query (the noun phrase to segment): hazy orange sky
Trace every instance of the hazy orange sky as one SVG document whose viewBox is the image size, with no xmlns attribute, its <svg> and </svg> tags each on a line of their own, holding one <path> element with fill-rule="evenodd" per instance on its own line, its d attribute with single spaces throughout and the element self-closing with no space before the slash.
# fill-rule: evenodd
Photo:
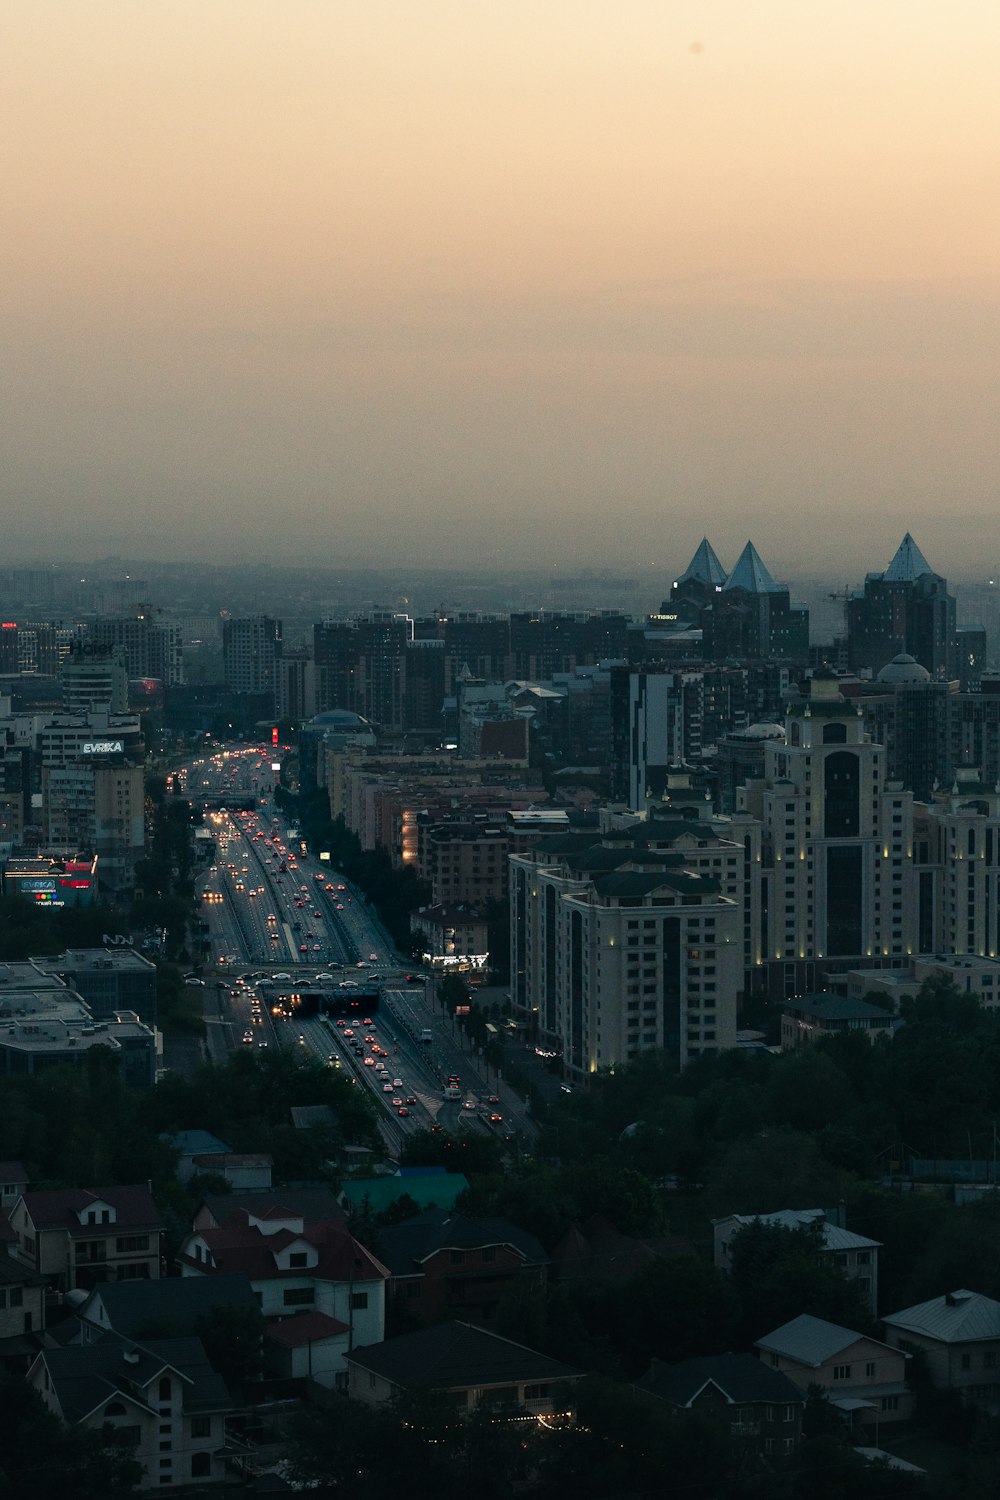
<svg viewBox="0 0 1000 1500">
<path fill-rule="evenodd" d="M 0 11 L 0 329 L 3 345 L 0 481 L 6 558 L 106 553 L 427 565 L 682 565 L 706 530 L 728 564 L 749 534 L 779 576 L 883 567 L 908 526 L 935 567 L 952 574 L 992 570 L 1000 374 L 1000 9 L 994 0 L 838 0 L 267 0 L 6 0 Z"/>
</svg>

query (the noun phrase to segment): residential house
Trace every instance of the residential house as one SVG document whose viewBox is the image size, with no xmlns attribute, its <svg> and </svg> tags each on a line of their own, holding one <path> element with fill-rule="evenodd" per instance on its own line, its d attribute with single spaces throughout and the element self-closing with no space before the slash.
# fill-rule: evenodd
<svg viewBox="0 0 1000 1500">
<path fill-rule="evenodd" d="M 793 1453 L 800 1441 L 805 1395 L 789 1378 L 749 1354 L 730 1354 L 692 1359 L 671 1365 L 655 1359 L 648 1373 L 634 1384 L 641 1391 L 665 1402 L 680 1412 L 690 1411 L 714 1417 L 726 1425 L 733 1439 L 746 1444 L 762 1455 L 777 1456 Z"/>
<path fill-rule="evenodd" d="M 287 1380 L 310 1380 L 326 1388 L 346 1388 L 348 1379 L 346 1362 L 350 1353 L 350 1326 L 318 1311 L 309 1311 L 293 1317 L 283 1318 L 269 1325 L 265 1337 L 265 1369 L 272 1378 Z"/>
<path fill-rule="evenodd" d="M 185 1184 L 201 1170 L 196 1163 L 197 1158 L 206 1154 L 227 1153 L 231 1150 L 230 1146 L 212 1133 L 201 1129 L 180 1131 L 159 1137 L 178 1152 L 176 1176 L 180 1183 Z"/>
<path fill-rule="evenodd" d="M 970 1290 L 960 1289 L 883 1317 L 888 1343 L 910 1354 L 923 1353 L 931 1382 L 939 1388 L 957 1390 L 966 1401 L 991 1411 L 1000 1409 L 1000 1302 Z"/>
<path fill-rule="evenodd" d="M 234 1407 L 223 1380 L 213 1371 L 199 1339 L 150 1340 L 142 1345 L 110 1332 L 94 1343 L 42 1349 L 33 1362 L 26 1378 L 52 1412 L 65 1426 L 81 1426 L 98 1431 L 110 1425 L 121 1444 L 131 1447 L 143 1470 L 142 1491 L 198 1481 L 201 1485 L 225 1481 L 225 1417 Z"/>
<path fill-rule="evenodd" d="M 57 1290 L 89 1289 L 100 1282 L 158 1278 L 160 1274 L 160 1235 L 164 1225 L 149 1188 L 143 1184 L 96 1189 L 67 1189 L 23 1192 L 11 1212 L 11 1223 L 17 1238 L 16 1254 L 21 1263 L 44 1275 Z"/>
<path fill-rule="evenodd" d="M 347 1356 L 350 1397 L 371 1405 L 380 1405 L 409 1390 L 424 1389 L 446 1392 L 460 1411 L 469 1412 L 484 1404 L 514 1408 L 519 1414 L 536 1416 L 573 1415 L 572 1387 L 583 1375 L 572 1367 L 491 1332 L 460 1321 L 448 1321 L 371 1346 L 354 1348 Z"/>
<path fill-rule="evenodd" d="M 472 1219 L 447 1209 L 433 1208 L 419 1213 L 397 1225 L 382 1228 L 380 1239 L 381 1255 L 391 1277 L 388 1290 L 389 1297 L 426 1322 L 435 1322 L 461 1311 L 466 1321 L 482 1324 L 491 1323 L 503 1294 L 516 1284 L 545 1285 L 548 1257 L 535 1237 L 503 1218 Z"/>
<path fill-rule="evenodd" d="M 45 1296 L 47 1285 L 45 1279 L 29 1269 L 12 1256 L 0 1252 L 0 1370 L 24 1372 L 38 1349 L 38 1336 L 45 1328 Z"/>
<path fill-rule="evenodd" d="M 246 1212 L 254 1222 L 282 1224 L 297 1219 L 340 1221 L 344 1216 L 336 1195 L 327 1187 L 284 1188 L 276 1189 L 233 1192 L 228 1194 L 205 1193 L 195 1213 L 193 1225 L 194 1229 L 218 1228 L 229 1218 L 240 1212 Z"/>
<path fill-rule="evenodd" d="M 220 1274 L 209 1278 L 168 1277 L 153 1281 L 106 1282 L 95 1287 L 76 1311 L 81 1327 L 80 1342 L 94 1342 L 110 1330 L 126 1338 L 144 1338 L 154 1327 L 160 1336 L 181 1337 L 196 1336 L 199 1318 L 219 1308 L 259 1311 L 250 1281 L 244 1275 Z"/>
<path fill-rule="evenodd" d="M 222 1178 L 237 1192 L 267 1190 L 271 1189 L 273 1157 L 266 1153 L 235 1153 L 226 1151 L 200 1154 L 192 1158 L 195 1172 L 214 1175 Z"/>
<path fill-rule="evenodd" d="M 872 1312 L 877 1310 L 879 1242 L 848 1231 L 843 1223 L 843 1211 L 816 1208 L 807 1210 L 784 1210 L 762 1215 L 735 1214 L 713 1221 L 714 1235 L 714 1264 L 721 1269 L 728 1272 L 731 1261 L 731 1242 L 734 1235 L 755 1222 L 794 1231 L 813 1225 L 820 1226 L 822 1238 L 822 1255 L 852 1281 Z"/>
<path fill-rule="evenodd" d="M 822 1387 L 832 1405 L 853 1421 L 877 1428 L 882 1423 L 907 1420 L 913 1415 L 913 1398 L 906 1382 L 906 1366 L 910 1356 L 898 1348 L 858 1332 L 803 1313 L 755 1342 L 762 1362 L 786 1375 L 805 1392 L 812 1386 Z"/>
<path fill-rule="evenodd" d="M 0 1162 L 0 1211 L 9 1211 L 28 1186 L 28 1175 L 22 1163 L 15 1161 Z"/>
<path fill-rule="evenodd" d="M 352 1236 L 343 1219 L 313 1221 L 291 1212 L 257 1215 L 240 1208 L 216 1227 L 197 1227 L 182 1243 L 178 1259 L 183 1277 L 236 1273 L 248 1278 L 260 1308 L 268 1320 L 294 1316 L 314 1310 L 349 1327 L 349 1343 L 380 1341 L 384 1334 L 386 1268 Z"/>
</svg>

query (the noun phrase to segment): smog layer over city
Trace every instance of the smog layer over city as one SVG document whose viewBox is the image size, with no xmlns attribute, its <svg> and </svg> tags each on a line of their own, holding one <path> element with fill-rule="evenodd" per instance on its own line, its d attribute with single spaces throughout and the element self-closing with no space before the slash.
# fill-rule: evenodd
<svg viewBox="0 0 1000 1500">
<path fill-rule="evenodd" d="M 8 0 L 0 16 L 0 330 L 5 351 L 0 456 L 0 1492 L 17 1500 L 111 1500 L 155 1491 L 450 1500 L 993 1500 L 1000 1489 L 1000 557 L 994 555 L 1000 373 L 1000 8 L 783 0 L 424 0 Z"/>
</svg>

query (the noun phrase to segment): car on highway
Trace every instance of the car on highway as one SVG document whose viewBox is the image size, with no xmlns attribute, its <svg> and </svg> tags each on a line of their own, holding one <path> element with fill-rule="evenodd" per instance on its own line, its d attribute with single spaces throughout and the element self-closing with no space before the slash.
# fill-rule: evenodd
<svg viewBox="0 0 1000 1500">
<path fill-rule="evenodd" d="M 364 1067 L 375 1067 L 375 1059 L 372 1057 L 364 1057 Z"/>
<path fill-rule="evenodd" d="M 393 1091 L 392 1083 L 388 1082 L 383 1085 L 383 1093 L 392 1093 Z"/>
<path fill-rule="evenodd" d="M 397 1111 L 398 1115 L 402 1117 L 406 1117 L 410 1114 L 408 1108 L 404 1106 L 400 1106 Z"/>
<path fill-rule="evenodd" d="M 406 1096 L 403 1102 L 407 1105 L 417 1105 L 417 1100 L 415 1096 Z"/>
</svg>

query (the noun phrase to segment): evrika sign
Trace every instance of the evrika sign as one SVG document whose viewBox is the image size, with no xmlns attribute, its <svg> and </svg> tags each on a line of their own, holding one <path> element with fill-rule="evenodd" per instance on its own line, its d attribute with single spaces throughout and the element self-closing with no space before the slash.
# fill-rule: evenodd
<svg viewBox="0 0 1000 1500">
<path fill-rule="evenodd" d="M 123 740 L 100 740 L 83 742 L 82 753 L 86 755 L 104 755 L 122 753 L 124 748 Z"/>
</svg>

